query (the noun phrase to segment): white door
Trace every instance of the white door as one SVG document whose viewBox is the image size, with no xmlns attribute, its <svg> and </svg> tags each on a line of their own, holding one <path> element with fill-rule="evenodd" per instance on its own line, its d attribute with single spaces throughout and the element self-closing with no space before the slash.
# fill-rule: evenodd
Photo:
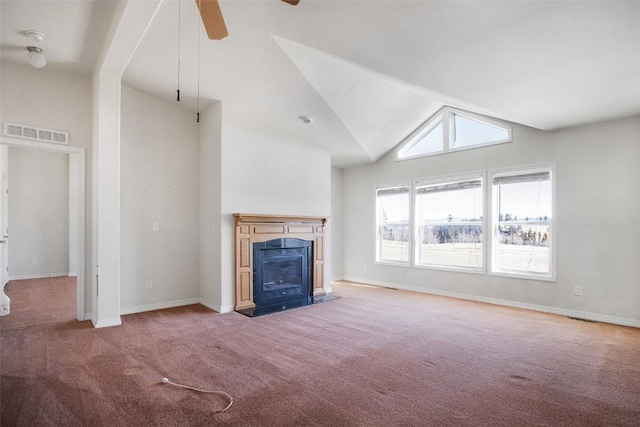
<svg viewBox="0 0 640 427">
<path fill-rule="evenodd" d="M 2 226 L 2 236 L 0 236 L 2 243 L 0 246 L 2 247 L 1 252 L 2 259 L 0 262 L 0 266 L 2 270 L 1 276 L 2 280 L 2 288 L 8 281 L 8 209 L 8 178 L 3 173 L 2 192 L 2 196 L 0 197 L 2 205 L 0 210 L 1 214 L 0 223 Z"/>
</svg>

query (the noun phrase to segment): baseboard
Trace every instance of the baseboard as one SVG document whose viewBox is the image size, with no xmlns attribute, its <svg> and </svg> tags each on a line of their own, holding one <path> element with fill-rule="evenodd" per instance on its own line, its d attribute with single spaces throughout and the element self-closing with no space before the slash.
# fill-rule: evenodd
<svg viewBox="0 0 640 427">
<path fill-rule="evenodd" d="M 233 305 L 224 305 L 216 304 L 204 298 L 200 298 L 199 303 L 210 309 L 215 311 L 219 313 L 225 313 L 233 311 Z"/>
<path fill-rule="evenodd" d="M 143 312 L 177 307 L 201 303 L 199 298 L 191 298 L 189 299 L 177 300 L 166 302 L 124 308 L 120 310 L 121 315 L 125 315 Z"/>
<path fill-rule="evenodd" d="M 332 293 L 333 289 L 332 288 L 332 283 L 335 281 L 331 280 L 328 284 L 325 284 L 324 288 L 326 293 Z"/>
<path fill-rule="evenodd" d="M 465 294 L 434 289 L 411 286 L 397 283 L 381 282 L 351 277 L 347 277 L 343 280 L 389 288 L 394 288 L 430 294 L 493 304 L 497 305 L 548 313 L 600 322 L 640 328 L 640 320 L 597 313 L 532 304 L 494 298 Z"/>
<path fill-rule="evenodd" d="M 92 317 L 91 320 L 93 324 L 94 328 L 100 328 L 116 326 L 120 326 L 122 323 L 120 316 L 114 318 L 107 319 L 103 319 L 99 321 Z"/>
<path fill-rule="evenodd" d="M 16 280 L 39 279 L 44 278 L 63 277 L 67 277 L 71 275 L 70 273 L 66 272 L 63 272 L 59 273 L 48 273 L 32 274 L 24 275 L 10 276 L 8 280 L 10 281 L 12 280 Z"/>
</svg>

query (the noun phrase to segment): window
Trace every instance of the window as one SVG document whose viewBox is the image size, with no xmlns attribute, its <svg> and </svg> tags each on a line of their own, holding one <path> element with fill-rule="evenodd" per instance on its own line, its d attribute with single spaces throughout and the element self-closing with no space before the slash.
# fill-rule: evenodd
<svg viewBox="0 0 640 427">
<path fill-rule="evenodd" d="M 471 118 L 456 114 L 452 114 L 453 119 L 452 134 L 452 144 L 453 148 L 471 147 L 477 145 L 482 145 L 501 142 L 506 142 L 510 140 L 509 132 L 506 128 L 500 127 Z"/>
<path fill-rule="evenodd" d="M 496 273 L 525 275 L 550 278 L 554 278 L 553 246 L 553 174 L 552 167 L 497 173 L 492 173 L 493 197 L 493 245 L 492 272 Z"/>
<path fill-rule="evenodd" d="M 404 185 L 395 187 L 379 188 L 376 191 L 377 230 L 376 261 L 405 264 L 409 263 L 409 209 L 410 200 L 409 196 L 410 190 L 408 185 Z"/>
<path fill-rule="evenodd" d="M 406 160 L 431 155 L 440 154 L 451 151 L 456 151 L 509 142 L 511 141 L 511 128 L 488 118 L 448 107 L 444 107 L 410 135 L 396 152 L 396 160 Z"/>
<path fill-rule="evenodd" d="M 443 127 L 442 118 L 439 117 L 427 127 L 414 139 L 412 144 L 407 144 L 399 151 L 398 156 L 400 158 L 408 158 L 421 157 L 433 153 L 443 152 Z"/>
<path fill-rule="evenodd" d="M 482 175 L 469 178 L 452 181 L 424 183 L 419 182 L 415 183 L 415 216 L 417 237 L 416 242 L 416 265 L 481 270 L 483 269 L 483 184 Z"/>
</svg>

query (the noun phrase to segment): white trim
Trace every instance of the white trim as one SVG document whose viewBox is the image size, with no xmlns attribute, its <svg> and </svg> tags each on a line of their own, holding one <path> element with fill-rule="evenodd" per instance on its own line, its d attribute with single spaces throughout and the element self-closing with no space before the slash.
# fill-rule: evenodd
<svg viewBox="0 0 640 427">
<path fill-rule="evenodd" d="M 352 277 L 347 277 L 343 280 L 369 285 L 377 286 L 387 288 L 393 288 L 455 298 L 498 305 L 508 307 L 528 310 L 594 321 L 638 328 L 640 328 L 640 319 L 636 319 L 583 311 L 519 302 L 488 297 L 479 296 L 419 287 L 387 282 L 382 282 Z"/>
<path fill-rule="evenodd" d="M 218 307 L 221 309 L 218 310 L 218 313 L 226 313 L 234 311 L 234 306 L 232 305 L 223 305 Z"/>
<path fill-rule="evenodd" d="M 448 153 L 473 149 L 494 145 L 509 143 L 513 141 L 513 132 L 512 127 L 496 119 L 483 115 L 447 106 L 444 106 L 401 141 L 400 147 L 396 149 L 396 161 L 402 161 L 431 156 L 440 155 Z M 475 144 L 466 146 L 458 147 L 453 146 L 453 138 L 455 135 L 455 123 L 453 117 L 455 115 L 506 131 L 508 135 L 506 139 Z M 440 121 L 443 127 L 443 133 L 442 150 L 410 156 L 400 157 L 401 153 L 410 150 L 432 131 L 433 131 Z"/>
<path fill-rule="evenodd" d="M 412 222 L 413 196 L 412 182 L 409 180 L 399 181 L 386 185 L 374 186 L 374 224 L 375 228 L 374 233 L 374 264 L 388 265 L 402 267 L 412 267 L 412 258 L 413 256 L 411 244 L 411 236 L 413 232 Z M 408 231 L 409 235 L 408 248 L 408 259 L 406 262 L 402 261 L 378 260 L 381 252 L 381 242 L 379 239 L 379 232 L 380 228 L 378 206 L 378 190 L 382 190 L 399 187 L 407 187 L 408 191 L 409 204 L 408 209 Z"/>
<path fill-rule="evenodd" d="M 223 313 L 227 313 L 233 311 L 234 306 L 232 305 L 222 305 L 216 304 L 204 298 L 199 298 L 199 303 L 208 308 L 216 312 L 221 314 Z"/>
<path fill-rule="evenodd" d="M 457 151 L 480 147 L 507 143 L 512 141 L 512 127 L 495 120 L 488 116 L 478 114 L 458 109 L 451 107 L 447 107 L 450 113 L 449 120 L 452 131 L 455 127 L 455 122 L 450 116 L 456 115 L 488 126 L 507 131 L 507 138 L 500 140 L 476 144 L 471 146 L 459 147 L 453 147 L 453 138 L 449 139 L 452 145 L 447 151 Z M 455 132 L 453 134 L 455 137 Z"/>
<path fill-rule="evenodd" d="M 485 206 L 487 201 L 485 198 L 485 189 L 487 186 L 487 174 L 486 170 L 477 171 L 425 178 L 418 178 L 413 180 L 411 189 L 412 199 L 412 218 L 410 218 L 414 230 L 412 246 L 413 250 L 412 267 L 423 269 L 460 272 L 466 272 L 476 274 L 486 274 L 486 262 L 487 254 L 485 241 L 486 227 L 486 215 Z M 478 222 L 454 223 L 443 223 L 442 225 L 482 225 L 482 241 L 480 242 L 482 251 L 482 258 L 480 268 L 473 267 L 453 266 L 430 264 L 420 264 L 418 258 L 420 254 L 420 250 L 421 240 L 419 234 L 419 221 L 416 201 L 417 197 L 416 188 L 419 186 L 429 186 L 459 181 L 472 180 L 481 180 L 481 185 L 482 221 Z M 434 223 L 429 223 L 432 225 L 439 225 Z"/>
<path fill-rule="evenodd" d="M 430 270 L 442 271 L 462 273 L 467 273 L 480 275 L 484 275 L 487 273 L 481 268 L 464 267 L 462 266 L 458 267 L 454 266 L 444 266 L 433 264 L 418 264 L 416 263 L 413 267 L 417 269 Z M 483 249 L 483 258 L 484 256 L 484 246 Z M 484 263 L 484 257 L 483 259 L 483 265 Z"/>
<path fill-rule="evenodd" d="M 492 276 L 501 277 L 505 277 L 519 279 L 535 280 L 540 281 L 557 282 L 556 278 L 550 275 L 546 274 L 537 274 L 533 273 L 521 272 L 513 271 L 515 272 L 510 272 L 506 270 L 489 271 L 488 275 Z"/>
<path fill-rule="evenodd" d="M 492 208 L 489 228 L 490 234 L 487 234 L 491 260 L 488 271 L 488 275 L 553 282 L 557 282 L 557 270 L 556 266 L 557 254 L 557 224 L 556 220 L 557 204 L 556 190 L 557 182 L 556 162 L 537 164 L 526 166 L 492 169 L 488 170 L 487 185 L 490 190 L 491 199 L 489 203 Z M 493 183 L 494 177 L 509 176 L 513 176 L 521 174 L 541 172 L 547 172 L 548 170 L 551 175 L 551 200 L 552 206 L 551 219 L 548 224 L 551 231 L 550 257 L 549 261 L 550 265 L 550 270 L 548 274 L 539 274 L 524 272 L 504 270 L 498 270 L 495 266 L 496 259 L 495 254 L 499 215 L 498 202 Z M 535 221 L 530 221 L 529 224 L 535 223 Z"/>
<path fill-rule="evenodd" d="M 199 300 L 200 304 L 214 311 L 219 312 L 219 310 L 217 309 L 219 306 L 206 299 L 201 297 Z"/>
<path fill-rule="evenodd" d="M 120 314 L 123 315 L 133 314 L 143 312 L 165 309 L 172 308 L 189 305 L 198 304 L 200 303 L 200 298 L 191 298 L 189 299 L 177 300 L 159 303 L 123 308 L 120 310 Z"/>
<path fill-rule="evenodd" d="M 9 281 L 16 280 L 40 279 L 44 278 L 65 277 L 71 277 L 72 275 L 71 273 L 63 272 L 57 273 L 46 273 L 32 274 L 13 276 L 9 276 Z"/>
<path fill-rule="evenodd" d="M 444 175 L 435 176 L 431 177 L 417 178 L 413 180 L 413 186 L 430 186 L 436 184 L 476 179 L 480 178 L 484 181 L 486 181 L 486 172 L 485 168 L 480 170 Z"/>
<path fill-rule="evenodd" d="M 107 327 L 118 326 L 122 325 L 122 322 L 120 317 L 113 318 L 107 319 L 101 319 L 100 321 L 96 321 L 92 316 L 91 320 L 95 328 L 102 328 Z"/>
<path fill-rule="evenodd" d="M 38 149 L 48 151 L 69 154 L 69 162 L 75 162 L 77 167 L 75 167 L 77 184 L 77 202 L 76 211 L 77 219 L 76 223 L 77 227 L 77 280 L 77 320 L 83 320 L 87 319 L 85 312 L 85 226 L 86 219 L 85 214 L 86 186 L 85 184 L 86 154 L 85 149 L 78 147 L 45 143 L 14 138 L 0 137 L 0 144 L 5 144 L 9 146 Z"/>
<path fill-rule="evenodd" d="M 447 142 L 450 134 L 445 117 L 446 115 L 445 107 L 443 107 L 412 132 L 401 142 L 401 146 L 396 151 L 396 161 L 401 161 L 445 153 L 448 145 L 444 142 Z M 442 150 L 440 150 L 428 153 L 402 157 L 401 158 L 399 153 L 409 151 L 437 127 L 441 123 L 443 127 L 443 141 Z"/>
<path fill-rule="evenodd" d="M 380 261 L 374 260 L 374 265 L 390 266 L 393 267 L 411 268 L 413 267 L 410 262 L 403 262 L 397 261 L 399 262 L 387 261 Z"/>
</svg>

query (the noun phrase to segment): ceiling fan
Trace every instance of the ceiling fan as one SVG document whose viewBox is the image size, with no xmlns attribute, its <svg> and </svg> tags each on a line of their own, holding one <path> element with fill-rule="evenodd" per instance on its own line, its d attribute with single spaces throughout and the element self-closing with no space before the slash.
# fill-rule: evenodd
<svg viewBox="0 0 640 427">
<path fill-rule="evenodd" d="M 195 0 L 198 6 L 203 23 L 209 39 L 214 40 L 220 40 L 229 35 L 222 15 L 218 0 Z M 293 6 L 296 6 L 300 0 L 281 0 Z"/>
</svg>

